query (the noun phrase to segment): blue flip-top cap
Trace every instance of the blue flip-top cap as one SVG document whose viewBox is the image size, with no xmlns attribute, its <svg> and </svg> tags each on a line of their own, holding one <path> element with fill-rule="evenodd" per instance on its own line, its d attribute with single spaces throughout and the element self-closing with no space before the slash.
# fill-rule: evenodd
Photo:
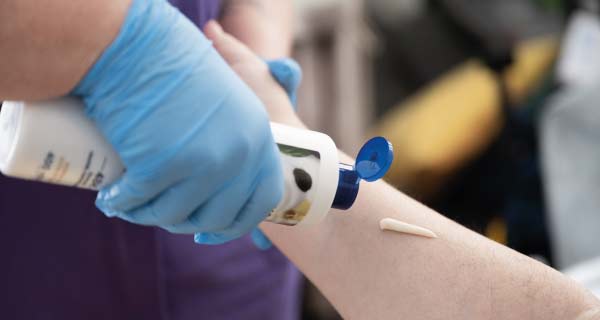
<svg viewBox="0 0 600 320">
<path fill-rule="evenodd" d="M 391 143 L 386 139 L 382 137 L 374 137 L 365 143 L 359 152 L 356 159 L 355 169 L 361 179 L 371 182 L 375 181 L 383 177 L 389 169 L 393 160 L 393 148 Z"/>
<path fill-rule="evenodd" d="M 358 153 L 354 167 L 346 164 L 340 164 L 338 186 L 332 207 L 338 209 L 347 210 L 352 206 L 358 194 L 361 179 L 372 182 L 382 178 L 389 169 L 393 160 L 393 148 L 391 143 L 386 139 L 382 137 L 375 137 L 366 142 Z"/>
</svg>

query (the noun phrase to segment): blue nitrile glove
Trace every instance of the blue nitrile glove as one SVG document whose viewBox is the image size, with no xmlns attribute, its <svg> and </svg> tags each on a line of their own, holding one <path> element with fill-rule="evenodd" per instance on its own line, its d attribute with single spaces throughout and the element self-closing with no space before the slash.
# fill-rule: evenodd
<svg viewBox="0 0 600 320">
<path fill-rule="evenodd" d="M 297 102 L 296 93 L 302 79 L 302 73 L 301 68 L 295 60 L 290 58 L 279 58 L 281 59 L 265 60 L 272 76 L 287 93 L 294 108 L 297 108 Z"/>
<path fill-rule="evenodd" d="M 296 107 L 296 93 L 302 78 L 301 68 L 296 61 L 290 58 L 280 58 L 282 59 L 266 60 L 266 62 L 272 76 L 287 93 L 295 109 Z M 260 229 L 257 228 L 251 232 L 251 237 L 255 245 L 259 248 L 263 250 L 269 249 L 272 245 L 271 241 L 264 235 Z"/>
<path fill-rule="evenodd" d="M 283 181 L 279 160 L 279 154 L 271 133 L 267 114 L 260 100 L 229 67 L 199 30 L 178 11 L 164 0 L 134 0 L 118 37 L 103 54 L 72 93 L 83 98 L 86 104 L 86 112 L 117 151 L 127 170 L 118 181 L 98 192 L 96 204 L 106 215 L 118 217 L 138 224 L 159 226 L 174 233 L 189 233 L 204 232 L 202 242 L 214 244 L 226 242 L 249 232 L 258 225 L 278 203 L 282 195 Z"/>
</svg>

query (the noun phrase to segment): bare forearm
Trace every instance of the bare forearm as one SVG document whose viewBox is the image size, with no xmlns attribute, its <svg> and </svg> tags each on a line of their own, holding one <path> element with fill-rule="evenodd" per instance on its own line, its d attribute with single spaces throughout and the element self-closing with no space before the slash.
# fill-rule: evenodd
<svg viewBox="0 0 600 320">
<path fill-rule="evenodd" d="M 223 13 L 220 22 L 225 30 L 245 44 L 254 52 L 260 56 L 267 59 L 283 57 L 290 55 L 292 39 L 292 6 L 291 1 L 283 0 L 229 0 L 225 2 Z"/>
<path fill-rule="evenodd" d="M 363 184 L 353 209 L 346 212 L 332 211 L 322 223 L 311 227 L 288 227 L 264 222 L 261 227 L 269 237 L 323 292 L 347 319 L 572 319 L 598 304 L 586 291 L 550 268 L 476 234 L 443 217 L 382 182 Z M 265 104 L 273 121 L 302 128 L 302 124 L 293 112 L 289 100 L 271 77 L 266 65 L 247 48 L 233 37 L 223 33 L 217 25 L 210 23 L 205 30 L 217 49 L 242 79 L 247 82 Z M 436 239 L 428 239 L 407 235 L 379 231 L 379 219 L 390 217 L 432 229 L 440 236 Z M 342 156 L 343 162 L 352 163 L 347 157 Z"/>
<path fill-rule="evenodd" d="M 348 212 L 332 212 L 322 224 L 307 229 L 284 227 L 263 222 L 262 228 L 273 241 L 324 293 L 345 317 L 353 319 L 522 319 L 572 319 L 598 302 L 586 292 L 557 272 L 531 259 L 476 234 L 441 216 L 383 183 L 365 184 L 353 209 Z M 380 231 L 377 223 L 384 217 L 392 217 L 432 229 L 440 238 L 431 239 Z"/>
<path fill-rule="evenodd" d="M 118 32 L 131 0 L 55 0 L 51 1 L 29 0 L 2 0 L 0 4 L 0 76 L 0 100 L 17 99 L 41 99 L 63 95 L 72 89 Z"/>
</svg>

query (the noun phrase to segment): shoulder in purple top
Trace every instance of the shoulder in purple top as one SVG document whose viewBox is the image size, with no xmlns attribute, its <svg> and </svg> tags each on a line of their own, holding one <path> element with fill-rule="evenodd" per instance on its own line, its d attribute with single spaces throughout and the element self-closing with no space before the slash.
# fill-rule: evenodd
<svg viewBox="0 0 600 320">
<path fill-rule="evenodd" d="M 0 319 L 140 319 L 151 320 L 224 319 L 298 319 L 300 274 L 283 255 L 275 249 L 260 251 L 255 248 L 248 237 L 220 246 L 201 246 L 194 244 L 191 236 L 175 235 L 156 229 L 133 225 L 119 220 L 105 218 L 94 206 L 95 193 L 86 191 L 0 177 L 0 219 L 4 227 L 0 235 Z M 171 2 L 200 27 L 207 21 L 218 17 L 220 0 L 172 0 Z"/>
</svg>

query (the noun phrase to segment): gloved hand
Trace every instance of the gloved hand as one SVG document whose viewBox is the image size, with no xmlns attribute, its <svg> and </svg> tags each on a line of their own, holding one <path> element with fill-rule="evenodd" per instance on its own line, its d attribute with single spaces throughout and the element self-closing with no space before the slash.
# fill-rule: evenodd
<svg viewBox="0 0 600 320">
<path fill-rule="evenodd" d="M 99 192 L 96 204 L 106 215 L 118 217 L 137 224 L 158 226 L 175 233 L 203 233 L 198 241 L 211 244 L 223 243 L 243 235 L 257 226 L 278 203 L 282 195 L 283 181 L 277 148 L 272 138 L 267 115 L 260 100 L 226 64 L 199 30 L 178 11 L 164 0 L 134 0 L 118 37 L 102 55 L 71 94 L 84 98 L 87 114 L 117 151 L 126 168 L 124 175 L 117 181 Z"/>
</svg>

